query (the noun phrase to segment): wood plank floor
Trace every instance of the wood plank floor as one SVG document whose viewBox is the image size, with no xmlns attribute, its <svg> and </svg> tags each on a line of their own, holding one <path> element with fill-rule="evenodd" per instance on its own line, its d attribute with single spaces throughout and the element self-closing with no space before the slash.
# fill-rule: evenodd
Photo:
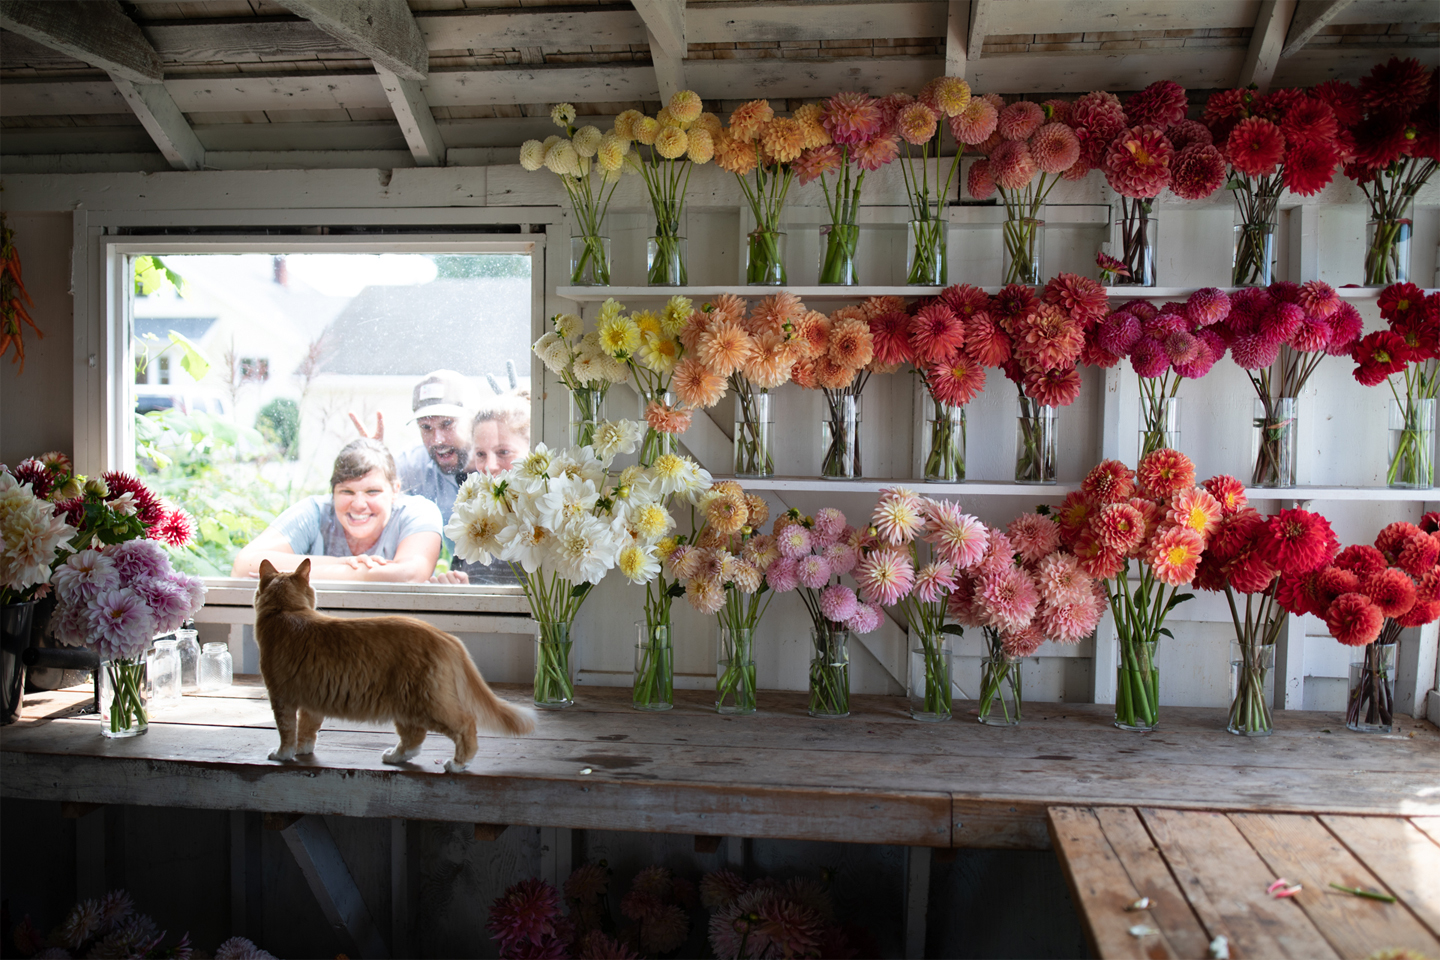
<svg viewBox="0 0 1440 960">
<path fill-rule="evenodd" d="M 327 722 L 313 757 L 285 765 L 265 759 L 278 741 L 264 690 L 244 678 L 224 696 L 196 696 L 156 710 L 148 734 L 122 742 L 100 737 L 96 718 L 69 715 L 84 693 L 57 692 L 27 701 L 26 719 L 0 732 L 0 796 L 23 798 L 759 837 L 835 840 L 937 847 L 1046 848 L 1051 844 L 1046 811 L 1052 804 L 1318 815 L 1349 821 L 1376 814 L 1440 818 L 1440 732 L 1427 723 L 1406 721 L 1398 734 L 1367 737 L 1346 732 L 1339 713 L 1276 712 L 1276 734 L 1260 740 L 1227 735 L 1224 709 L 1163 708 L 1161 729 L 1149 734 L 1124 733 L 1111 727 L 1112 708 L 1100 704 L 1027 704 L 1025 722 L 1014 728 L 984 727 L 965 714 L 973 705 L 956 701 L 957 720 L 935 725 L 911 722 L 900 698 L 855 696 L 850 719 L 811 720 L 803 693 L 761 691 L 759 713 L 749 717 L 719 717 L 703 691 L 677 691 L 676 709 L 660 715 L 631 710 L 628 688 L 583 688 L 573 709 L 541 714 L 536 734 L 522 739 L 483 737 L 479 754 L 464 775 L 443 774 L 450 741 L 432 734 L 417 761 L 399 769 L 380 763 L 380 754 L 394 744 L 394 731 L 364 724 Z M 501 685 L 500 695 L 523 703 L 529 687 Z"/>
<path fill-rule="evenodd" d="M 1440 842 L 1409 818 L 1200 811 L 1142 807 L 1053 806 L 1048 815 L 1053 842 L 1095 955 L 1104 958 L 1204 957 L 1213 939 L 1225 936 L 1231 958 L 1366 958 L 1377 951 L 1402 948 L 1420 956 L 1440 956 Z M 1279 877 L 1302 888 L 1291 898 L 1273 898 L 1266 890 Z M 1366 898 L 1334 889 L 1332 884 L 1391 896 L 1395 902 Z M 1151 901 L 1145 909 L 1126 909 L 1144 896 Z"/>
</svg>

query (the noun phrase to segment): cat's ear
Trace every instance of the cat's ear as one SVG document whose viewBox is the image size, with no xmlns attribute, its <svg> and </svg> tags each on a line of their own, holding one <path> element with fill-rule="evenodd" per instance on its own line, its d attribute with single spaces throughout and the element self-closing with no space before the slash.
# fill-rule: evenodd
<svg viewBox="0 0 1440 960">
<path fill-rule="evenodd" d="M 311 561 L 308 557 L 299 564 L 294 572 L 300 579 L 308 583 L 309 576 L 311 569 Z"/>
<path fill-rule="evenodd" d="M 267 559 L 262 559 L 258 570 L 259 578 L 262 583 L 272 578 L 278 574 L 277 568 Z"/>
</svg>

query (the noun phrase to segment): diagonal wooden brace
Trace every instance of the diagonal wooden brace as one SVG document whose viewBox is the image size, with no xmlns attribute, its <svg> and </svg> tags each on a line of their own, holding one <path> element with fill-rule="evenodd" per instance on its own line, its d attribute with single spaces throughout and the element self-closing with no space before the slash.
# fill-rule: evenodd
<svg viewBox="0 0 1440 960">
<path fill-rule="evenodd" d="M 305 816 L 281 830 L 281 834 L 307 881 L 327 920 L 345 945 L 346 952 L 365 958 L 388 958 L 390 953 L 377 930 L 360 893 L 328 828 L 320 816 Z"/>
</svg>

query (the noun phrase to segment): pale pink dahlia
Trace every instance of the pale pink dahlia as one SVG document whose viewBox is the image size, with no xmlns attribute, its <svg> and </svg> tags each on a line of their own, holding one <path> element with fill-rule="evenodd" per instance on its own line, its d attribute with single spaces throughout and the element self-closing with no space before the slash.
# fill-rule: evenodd
<svg viewBox="0 0 1440 960">
<path fill-rule="evenodd" d="M 1043 108 L 1031 101 L 1018 101 L 1005 107 L 1000 111 L 997 123 L 997 130 L 1004 139 L 1011 141 L 1025 141 L 1044 123 L 1045 117 Z"/>
<path fill-rule="evenodd" d="M 825 102 L 822 123 L 836 144 L 849 145 L 858 144 L 873 137 L 879 131 L 883 118 L 879 102 L 876 98 L 866 94 L 846 91 L 836 94 Z"/>
<path fill-rule="evenodd" d="M 916 575 L 913 591 L 914 596 L 922 602 L 931 603 L 943 600 L 956 585 L 954 566 L 943 560 L 925 565 Z"/>
<path fill-rule="evenodd" d="M 816 512 L 810 529 L 817 548 L 827 546 L 839 539 L 847 525 L 846 519 L 843 512 L 836 508 L 830 507 L 825 507 Z"/>
<path fill-rule="evenodd" d="M 765 573 L 765 579 L 770 588 L 778 593 L 790 592 L 799 586 L 798 572 L 798 562 L 792 558 L 781 557 L 770 564 Z"/>
<path fill-rule="evenodd" d="M 824 557 L 816 554 L 811 554 L 799 559 L 797 566 L 797 576 L 801 585 L 811 589 L 820 589 L 828 583 L 831 574 L 830 565 Z"/>
<path fill-rule="evenodd" d="M 890 549 L 882 549 L 873 553 L 856 567 L 855 576 L 862 595 L 866 601 L 884 606 L 893 605 L 906 595 L 913 585 L 915 572 L 909 556 L 902 551 Z"/>
<path fill-rule="evenodd" d="M 1035 568 L 1035 576 L 1043 601 L 1049 606 L 1063 606 L 1078 603 L 1092 595 L 1092 580 L 1082 571 L 1076 558 L 1068 553 L 1056 552 L 1042 559 Z"/>
<path fill-rule="evenodd" d="M 1007 526 L 1007 534 L 1017 554 L 1024 563 L 1031 564 L 1038 562 L 1059 548 L 1059 531 L 1055 522 L 1049 517 L 1036 513 L 1027 513 L 1017 517 Z"/>
<path fill-rule="evenodd" d="M 971 569 L 984 558 L 989 539 L 989 534 L 984 524 L 973 516 L 963 513 L 959 504 L 951 501 L 933 502 L 928 510 L 928 516 L 923 539 L 934 547 L 938 555 L 960 569 Z"/>
<path fill-rule="evenodd" d="M 1075 603 L 1047 606 L 1039 618 L 1040 631 L 1048 638 L 1060 643 L 1073 644 L 1093 634 L 1104 612 L 1105 604 L 1103 596 L 1098 597 L 1092 590 L 1087 596 Z"/>
<path fill-rule="evenodd" d="M 967 189 L 973 198 L 979 200 L 989 199 L 994 194 L 996 186 L 989 160 L 981 159 L 972 164 L 967 176 Z"/>
<path fill-rule="evenodd" d="M 926 506 L 922 498 L 905 487 L 883 489 L 872 516 L 872 524 L 882 542 L 898 545 L 910 542 L 925 525 Z"/>
<path fill-rule="evenodd" d="M 808 554 L 812 548 L 812 536 L 810 530 L 798 523 L 792 523 L 787 525 L 775 534 L 775 546 L 781 557 L 795 559 Z"/>
<path fill-rule="evenodd" d="M 874 172 L 897 158 L 899 154 L 898 137 L 878 137 L 872 140 L 855 144 L 852 149 L 852 155 L 857 166 L 868 172 Z"/>
<path fill-rule="evenodd" d="M 1026 144 L 1022 141 L 1005 141 L 995 148 L 990 157 L 990 168 L 997 186 L 1006 190 L 1019 190 L 1024 188 L 1034 177 L 1038 169 L 1035 160 Z"/>
<path fill-rule="evenodd" d="M 849 587 L 837 584 L 827 587 L 821 591 L 819 601 L 821 611 L 824 617 L 832 622 L 839 623 L 847 621 L 855 614 L 858 604 L 854 591 Z"/>
<path fill-rule="evenodd" d="M 1063 123 L 1046 123 L 1038 129 L 1030 141 L 1029 147 L 1037 165 L 1042 172 L 1050 174 L 1061 173 L 1078 161 L 1080 154 L 1080 145 L 1072 130 Z"/>
<path fill-rule="evenodd" d="M 850 572 L 858 562 L 858 552 L 848 544 L 843 542 L 836 542 L 825 546 L 821 554 L 829 563 L 833 576 L 840 576 Z"/>
<path fill-rule="evenodd" d="M 867 634 L 879 628 L 883 614 L 880 607 L 872 603 L 858 604 L 854 613 L 847 623 L 848 628 L 858 634 Z"/>
<path fill-rule="evenodd" d="M 971 146 L 975 146 L 987 140 L 995 131 L 998 121 L 998 111 L 994 105 L 982 97 L 976 97 L 971 99 L 966 108 L 949 119 L 949 125 L 952 133 L 958 142 Z"/>
<path fill-rule="evenodd" d="M 1036 652 L 1043 643 L 1045 639 L 1038 622 L 1030 622 L 1023 629 L 1002 631 L 1001 636 L 1002 648 L 1007 657 L 1020 658 L 1031 656 Z"/>
<path fill-rule="evenodd" d="M 1023 568 L 1011 564 L 985 574 L 981 577 L 977 594 L 987 625 L 1003 630 L 1020 631 L 1028 625 L 1034 615 L 1039 599 L 1033 579 Z"/>
</svg>

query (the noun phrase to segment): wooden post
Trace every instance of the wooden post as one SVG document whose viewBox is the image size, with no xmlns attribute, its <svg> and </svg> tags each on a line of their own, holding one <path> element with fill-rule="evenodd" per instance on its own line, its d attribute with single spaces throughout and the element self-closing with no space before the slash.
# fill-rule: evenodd
<svg viewBox="0 0 1440 960">
<path fill-rule="evenodd" d="M 367 958 L 388 958 L 390 954 L 376 929 L 367 907 L 324 820 L 317 816 L 305 816 L 284 829 L 281 833 L 329 923 L 346 947 L 346 951 Z"/>
<path fill-rule="evenodd" d="M 927 917 L 931 858 L 932 850 L 928 847 L 906 847 L 905 915 L 905 958 L 923 958 L 925 954 Z"/>
<path fill-rule="evenodd" d="M 412 955 L 409 940 L 409 894 L 408 821 L 403 819 L 391 819 L 390 827 L 391 945 L 394 956 L 403 957 Z"/>
</svg>

